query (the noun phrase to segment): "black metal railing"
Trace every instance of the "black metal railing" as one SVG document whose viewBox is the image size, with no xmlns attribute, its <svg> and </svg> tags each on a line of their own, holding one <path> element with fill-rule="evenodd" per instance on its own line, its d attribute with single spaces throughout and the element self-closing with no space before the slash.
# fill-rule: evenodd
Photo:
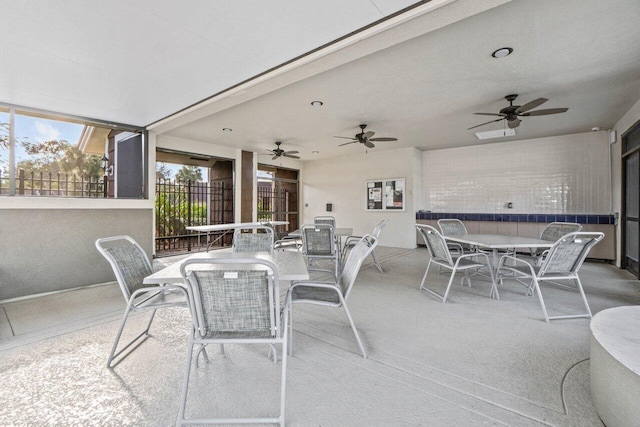
<svg viewBox="0 0 640 427">
<path fill-rule="evenodd" d="M 222 181 L 203 182 L 158 180 L 156 184 L 155 211 L 156 234 L 155 238 L 156 246 L 156 254 L 160 256 L 192 250 L 197 247 L 198 235 L 185 228 L 191 226 L 226 223 L 225 217 L 229 218 L 229 211 L 233 215 L 233 187 L 227 183 Z M 217 242 L 217 246 L 224 246 L 230 244 L 229 239 L 221 239 Z M 212 240 L 219 236 L 214 233 L 208 237 Z M 208 236 L 201 236 L 204 240 Z"/>
<path fill-rule="evenodd" d="M 15 195 L 22 196 L 49 197 L 99 198 L 106 198 L 106 180 L 102 177 L 91 177 L 57 173 L 57 174 L 39 172 L 27 171 L 20 169 L 15 180 Z M 11 182 L 9 174 L 3 174 L 0 170 L 0 195 L 10 195 L 11 191 Z"/>
</svg>

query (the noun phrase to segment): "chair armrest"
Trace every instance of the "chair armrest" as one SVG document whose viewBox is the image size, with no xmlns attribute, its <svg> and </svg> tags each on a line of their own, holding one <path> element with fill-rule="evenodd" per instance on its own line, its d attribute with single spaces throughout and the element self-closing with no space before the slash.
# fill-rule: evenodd
<svg viewBox="0 0 640 427">
<path fill-rule="evenodd" d="M 503 255 L 500 259 L 498 265 L 497 272 L 499 273 L 502 268 L 506 268 L 509 269 L 509 267 L 504 265 L 506 260 L 510 260 L 517 264 L 523 264 L 524 266 L 529 268 L 532 278 L 535 274 L 534 266 L 526 260 L 509 255 Z"/>
<path fill-rule="evenodd" d="M 334 289 L 340 291 L 336 283 L 332 282 L 314 281 L 297 281 L 292 283 L 289 288 L 289 292 L 294 288 L 298 286 L 310 286 L 324 288 Z"/>
<path fill-rule="evenodd" d="M 177 291 L 187 294 L 185 287 L 179 285 L 165 284 L 160 285 L 140 288 L 131 293 L 130 298 L 134 298 L 142 294 L 149 292 L 153 292 L 155 291 L 161 293 L 167 293 Z"/>
<path fill-rule="evenodd" d="M 359 236 L 351 235 L 346 237 L 344 242 L 344 246 L 346 246 L 350 245 L 354 241 L 356 242 L 362 239 L 362 236 Z M 355 244 L 354 242 L 353 244 Z"/>
<path fill-rule="evenodd" d="M 326 269 L 312 268 L 307 268 L 307 271 L 310 272 L 320 272 L 330 274 L 334 282 L 337 282 L 337 277 L 335 273 L 335 271 Z"/>
</svg>

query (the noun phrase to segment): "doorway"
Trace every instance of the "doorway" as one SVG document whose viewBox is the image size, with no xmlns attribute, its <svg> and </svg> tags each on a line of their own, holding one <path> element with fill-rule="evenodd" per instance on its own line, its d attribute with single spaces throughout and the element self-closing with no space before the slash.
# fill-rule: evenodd
<svg viewBox="0 0 640 427">
<path fill-rule="evenodd" d="M 234 164 L 232 160 L 178 152 L 158 150 L 156 154 L 155 235 L 155 243 L 156 256 L 166 256 L 198 249 L 197 236 L 185 228 L 191 226 L 232 223 L 234 219 Z M 225 236 L 221 239 L 215 239 L 221 235 L 212 232 L 210 238 L 216 242 L 214 246 L 224 247 L 231 245 L 231 236 Z"/>
<path fill-rule="evenodd" d="M 640 122 L 638 122 L 627 132 L 622 137 L 622 187 L 623 191 L 622 204 L 622 267 L 628 270 L 637 277 L 640 277 L 639 259 L 640 237 L 640 199 L 639 195 L 640 189 Z"/>
<path fill-rule="evenodd" d="M 298 196 L 299 190 L 298 171 L 290 169 L 279 168 L 271 166 L 262 165 L 258 165 L 257 185 L 258 189 L 257 211 L 258 215 L 258 221 L 288 221 L 289 225 L 279 226 L 275 227 L 277 238 L 287 234 L 299 228 L 299 215 Z"/>
</svg>

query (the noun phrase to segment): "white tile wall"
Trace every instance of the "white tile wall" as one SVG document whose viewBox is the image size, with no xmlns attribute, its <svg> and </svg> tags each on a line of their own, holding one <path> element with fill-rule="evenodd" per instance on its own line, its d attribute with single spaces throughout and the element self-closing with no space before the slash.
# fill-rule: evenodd
<svg viewBox="0 0 640 427">
<path fill-rule="evenodd" d="M 608 132 L 601 131 L 544 138 L 429 151 L 423 152 L 423 209 L 435 212 L 477 213 L 494 213 L 607 214 L 611 212 L 611 185 Z M 505 208 L 508 201 L 513 203 L 513 209 Z"/>
</svg>

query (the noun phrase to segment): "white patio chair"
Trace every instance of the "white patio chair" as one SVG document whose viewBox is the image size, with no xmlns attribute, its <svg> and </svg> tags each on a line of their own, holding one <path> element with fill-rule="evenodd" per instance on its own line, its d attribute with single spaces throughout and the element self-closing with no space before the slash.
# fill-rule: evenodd
<svg viewBox="0 0 640 427">
<path fill-rule="evenodd" d="M 128 236 L 115 236 L 96 240 L 95 245 L 98 250 L 110 263 L 127 305 L 111 351 L 108 358 L 107 367 L 113 367 L 131 353 L 129 352 L 116 363 L 111 363 L 134 344 L 138 344 L 130 350 L 132 351 L 145 340 L 139 341 L 141 337 L 147 338 L 157 309 L 172 307 L 186 307 L 188 299 L 186 291 L 183 287 L 174 285 L 148 286 L 143 285 L 143 279 L 154 272 L 151 264 L 144 251 L 135 240 Z M 127 320 L 130 313 L 138 311 L 153 311 L 145 329 L 125 346 L 116 351 Z"/>
<path fill-rule="evenodd" d="M 456 236 L 469 234 L 466 227 L 462 221 L 458 219 L 439 219 L 437 222 L 442 236 Z M 461 244 L 453 242 L 447 242 L 447 245 L 454 258 L 464 254 L 464 248 Z M 467 252 L 475 252 L 475 248 L 467 247 Z"/>
<path fill-rule="evenodd" d="M 287 294 L 290 304 L 289 326 L 292 328 L 293 304 L 298 303 L 307 303 L 332 307 L 343 308 L 354 334 L 363 357 L 367 358 L 367 354 L 347 306 L 346 302 L 350 294 L 363 261 L 367 258 L 374 249 L 378 242 L 374 236 L 367 234 L 360 239 L 350 252 L 340 275 L 334 276 L 332 281 L 301 281 L 292 283 Z M 288 348 L 293 351 L 293 342 Z M 292 339 L 292 330 L 290 330 L 290 339 Z"/>
<path fill-rule="evenodd" d="M 268 226 L 244 226 L 246 227 L 236 228 L 234 231 L 232 246 L 232 251 L 241 253 L 246 252 L 263 252 L 272 253 L 274 248 L 274 229 Z"/>
<path fill-rule="evenodd" d="M 356 236 L 352 235 L 346 237 L 342 250 L 342 259 L 346 259 L 348 251 L 352 249 L 362 238 L 362 236 Z M 383 228 L 388 224 L 389 220 L 383 219 L 377 224 L 372 233 L 373 236 L 377 239 L 379 239 L 379 236 Z M 381 266 L 375 251 L 374 249 L 371 253 L 372 259 L 373 257 L 374 264 L 381 273 L 383 273 L 383 270 Z"/>
<path fill-rule="evenodd" d="M 592 314 L 578 274 L 579 270 L 592 247 L 604 238 L 604 234 L 596 232 L 572 232 L 562 237 L 549 249 L 539 267 L 523 259 L 512 256 L 504 256 L 500 259 L 497 274 L 501 282 L 508 278 L 513 278 L 522 283 L 523 280 L 529 280 L 527 294 L 536 293 L 538 297 L 546 322 L 556 319 L 581 318 L 591 318 Z M 549 282 L 567 289 L 578 290 L 587 313 L 549 317 L 540 286 L 540 282 Z M 571 281 L 575 282 L 575 287 L 562 284 L 557 281 Z M 506 265 L 507 260 L 513 261 L 513 265 Z"/>
<path fill-rule="evenodd" d="M 437 222 L 440 229 L 441 235 L 464 235 L 468 234 L 466 227 L 462 221 L 458 219 L 439 219 Z"/>
<path fill-rule="evenodd" d="M 455 276 L 456 272 L 463 272 L 465 276 L 460 280 L 463 285 L 465 278 L 471 287 L 471 281 L 469 271 L 485 275 L 481 270 L 488 269 L 490 278 L 492 282 L 490 296 L 499 298 L 494 276 L 487 254 L 479 252 L 461 255 L 454 260 L 449 250 L 447 243 L 440 233 L 432 226 L 421 224 L 416 224 L 416 228 L 422 236 L 428 250 L 430 258 L 419 288 L 436 297 L 445 303 Z M 447 286 L 443 295 L 439 294 L 425 286 L 425 282 L 430 268 L 432 264 L 452 271 Z M 473 259 L 480 258 L 484 260 L 484 264 Z"/>
<path fill-rule="evenodd" d="M 335 228 L 336 226 L 335 221 L 335 217 L 331 216 L 317 216 L 315 217 L 314 218 L 314 224 L 328 224 Z"/>
<path fill-rule="evenodd" d="M 193 326 L 189 337 L 186 369 L 177 424 L 238 424 L 260 423 L 285 425 L 285 404 L 288 332 L 287 328 L 289 311 L 286 301 L 281 315 L 278 273 L 275 265 L 268 261 L 254 258 L 236 259 L 214 258 L 210 259 L 190 259 L 181 264 L 181 273 L 190 291 L 189 293 Z M 218 344 L 223 354 L 225 344 L 268 344 L 272 350 L 274 345 L 281 345 L 281 371 L 279 416 L 275 417 L 217 418 L 209 418 L 187 419 L 185 415 L 194 350 L 196 346 L 204 347 L 209 344 Z M 247 264 L 254 266 L 259 263 L 264 269 L 248 270 Z M 198 351 L 195 358 L 197 366 Z"/>
<path fill-rule="evenodd" d="M 336 248 L 336 242 L 334 234 L 334 228 L 329 224 L 305 224 L 300 229 L 302 240 L 302 254 L 306 257 L 308 266 L 312 266 L 318 260 L 331 260 L 335 265 L 335 270 L 334 274 L 338 277 L 340 268 L 339 254 Z"/>
<path fill-rule="evenodd" d="M 556 242 L 562 237 L 569 233 L 582 231 L 582 225 L 577 223 L 557 222 L 551 222 L 543 230 L 540 236 L 540 240 L 547 240 L 552 242 Z M 530 254 L 536 264 L 540 266 L 544 255 L 549 250 L 535 249 L 531 249 Z"/>
</svg>

